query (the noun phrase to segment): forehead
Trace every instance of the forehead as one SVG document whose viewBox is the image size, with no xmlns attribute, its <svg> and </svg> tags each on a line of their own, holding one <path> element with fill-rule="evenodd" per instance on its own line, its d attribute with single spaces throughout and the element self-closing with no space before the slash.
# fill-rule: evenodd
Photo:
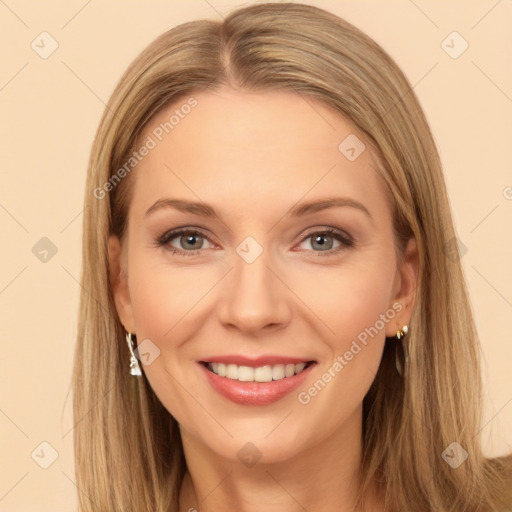
<svg viewBox="0 0 512 512">
<path fill-rule="evenodd" d="M 137 166 L 134 175 L 134 207 L 147 208 L 151 203 L 165 196 L 202 200 L 222 209 L 229 204 L 237 208 L 244 207 L 253 213 L 286 204 L 292 205 L 299 200 L 329 195 L 343 195 L 372 204 L 375 209 L 386 208 L 385 191 L 369 148 L 363 137 L 351 122 L 325 104 L 306 96 L 284 91 L 251 93 L 222 89 L 218 91 L 192 94 L 160 111 L 148 124 L 139 138 L 139 145 L 151 140 L 152 148 Z"/>
</svg>

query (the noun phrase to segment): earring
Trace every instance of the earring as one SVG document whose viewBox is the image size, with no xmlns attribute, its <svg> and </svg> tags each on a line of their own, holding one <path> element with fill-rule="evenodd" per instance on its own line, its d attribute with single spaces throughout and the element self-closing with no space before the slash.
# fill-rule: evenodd
<svg viewBox="0 0 512 512">
<path fill-rule="evenodd" d="M 395 344 L 395 366 L 398 374 L 403 377 L 407 374 L 408 364 L 409 360 L 407 347 L 403 339 L 408 332 L 408 327 L 406 324 L 401 330 L 397 331 L 395 338 L 397 340 Z"/>
<path fill-rule="evenodd" d="M 128 332 L 127 332 L 126 336 L 126 340 L 129 348 L 130 354 L 130 368 L 129 373 L 133 376 L 140 376 L 142 375 L 140 366 L 139 365 L 137 358 L 136 358 L 133 350 L 132 341 L 132 334 Z"/>
</svg>

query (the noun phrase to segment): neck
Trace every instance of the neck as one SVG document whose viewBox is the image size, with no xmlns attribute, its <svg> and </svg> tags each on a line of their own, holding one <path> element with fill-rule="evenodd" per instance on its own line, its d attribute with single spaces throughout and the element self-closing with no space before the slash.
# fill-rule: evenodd
<svg viewBox="0 0 512 512">
<path fill-rule="evenodd" d="M 180 494 L 180 512 L 202 511 L 207 512 L 230 509 L 246 512 L 258 512 L 263 509 L 269 512 L 300 512 L 320 509 L 324 512 L 354 512 L 356 499 L 362 444 L 362 424 L 361 409 L 358 409 L 343 425 L 325 439 L 313 439 L 307 448 L 295 453 L 289 459 L 264 463 L 257 463 L 249 467 L 237 459 L 229 459 L 214 451 L 182 428 L 181 432 L 187 467 Z M 374 506 L 367 510 L 379 510 Z"/>
</svg>

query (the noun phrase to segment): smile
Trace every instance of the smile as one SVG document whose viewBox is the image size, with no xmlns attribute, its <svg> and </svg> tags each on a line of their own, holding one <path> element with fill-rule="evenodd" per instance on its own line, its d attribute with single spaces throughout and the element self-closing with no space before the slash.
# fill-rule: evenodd
<svg viewBox="0 0 512 512">
<path fill-rule="evenodd" d="M 242 382 L 270 382 L 292 377 L 302 372 L 305 368 L 313 363 L 312 361 L 295 364 L 291 363 L 287 364 L 266 365 L 257 367 L 245 366 L 241 365 L 220 363 L 216 362 L 210 363 L 206 363 L 209 370 L 220 377 L 224 377 Z"/>
<path fill-rule="evenodd" d="M 223 397 L 239 405 L 262 406 L 281 400 L 304 383 L 317 364 L 315 361 L 305 361 L 294 363 L 280 363 L 272 365 L 254 366 L 237 365 L 233 363 L 212 362 L 198 361 L 197 366 L 206 379 L 206 381 L 211 389 Z"/>
</svg>

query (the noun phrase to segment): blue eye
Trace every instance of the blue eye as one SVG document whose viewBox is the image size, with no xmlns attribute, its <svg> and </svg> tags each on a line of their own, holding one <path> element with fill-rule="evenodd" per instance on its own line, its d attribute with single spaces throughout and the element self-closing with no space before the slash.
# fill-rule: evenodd
<svg viewBox="0 0 512 512">
<path fill-rule="evenodd" d="M 184 228 L 178 230 L 167 232 L 156 239 L 156 246 L 164 246 L 174 254 L 189 256 L 193 256 L 198 255 L 203 247 L 204 240 L 212 243 L 208 236 L 197 230 Z M 354 245 L 353 240 L 347 235 L 330 228 L 323 229 L 312 232 L 302 239 L 300 243 L 304 243 L 307 239 L 312 239 L 312 246 L 321 249 L 318 251 L 311 251 L 318 256 L 329 256 Z M 341 245 L 333 249 L 333 243 L 328 241 L 330 238 L 339 241 Z M 181 248 L 171 244 L 171 242 L 177 239 Z M 190 250 L 184 250 L 188 246 Z"/>
<path fill-rule="evenodd" d="M 320 251 L 313 251 L 318 256 L 328 256 L 339 252 L 339 251 L 354 245 L 353 240 L 347 235 L 329 228 L 325 229 L 325 230 L 313 232 L 303 239 L 302 243 L 311 238 L 311 245 L 314 247 L 320 247 Z M 328 241 L 330 239 L 335 239 L 341 244 L 336 248 L 332 249 L 333 243 Z"/>
<path fill-rule="evenodd" d="M 174 255 L 175 254 L 190 256 L 199 254 L 199 249 L 201 249 L 203 244 L 202 242 L 198 244 L 197 240 L 210 240 L 205 235 L 198 231 L 189 229 L 183 229 L 166 233 L 157 239 L 157 246 L 168 246 Z M 182 246 L 193 245 L 192 250 L 182 250 L 170 244 L 170 242 L 178 238 L 179 236 L 179 242 Z"/>
</svg>

